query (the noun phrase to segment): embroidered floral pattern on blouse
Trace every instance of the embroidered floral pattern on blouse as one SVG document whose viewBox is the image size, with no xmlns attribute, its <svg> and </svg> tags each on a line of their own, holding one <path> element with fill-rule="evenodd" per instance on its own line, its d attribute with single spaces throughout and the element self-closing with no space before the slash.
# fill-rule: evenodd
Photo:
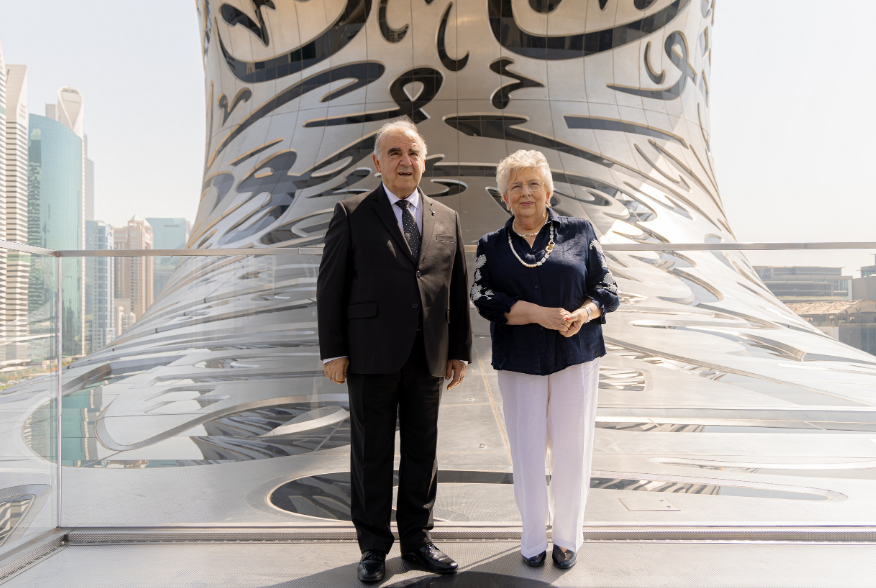
<svg viewBox="0 0 876 588">
<path fill-rule="evenodd" d="M 471 300 L 475 302 L 483 297 L 490 299 L 492 298 L 494 294 L 492 290 L 486 289 L 478 283 L 482 280 L 482 275 L 480 269 L 487 263 L 486 255 L 482 254 L 476 258 L 475 265 L 474 282 L 471 289 Z"/>
<path fill-rule="evenodd" d="M 590 249 L 595 249 L 599 256 L 602 267 L 607 270 L 607 265 L 603 249 L 601 243 L 596 239 L 592 239 L 590 245 Z"/>
<path fill-rule="evenodd" d="M 607 265 L 606 258 L 601 243 L 596 239 L 592 239 L 589 247 L 598 253 L 601 265 L 605 272 L 605 273 L 597 287 L 605 289 L 614 294 L 618 292 L 617 284 Z"/>
<path fill-rule="evenodd" d="M 492 299 L 494 294 L 492 290 L 488 289 L 484 290 L 483 287 L 476 283 L 472 285 L 471 294 L 471 298 L 473 303 L 482 298 Z"/>
</svg>

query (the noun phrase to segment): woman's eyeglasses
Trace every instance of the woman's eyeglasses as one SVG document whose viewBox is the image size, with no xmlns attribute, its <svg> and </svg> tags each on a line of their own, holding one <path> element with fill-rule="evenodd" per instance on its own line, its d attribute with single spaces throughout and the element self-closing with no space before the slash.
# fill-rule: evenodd
<svg viewBox="0 0 876 588">
<path fill-rule="evenodd" d="M 528 188 L 528 193 L 537 193 L 542 191 L 544 187 L 544 183 L 537 181 L 531 181 L 525 184 L 519 183 L 513 183 L 508 186 L 508 191 L 510 194 L 517 195 L 523 193 L 524 187 Z"/>
</svg>

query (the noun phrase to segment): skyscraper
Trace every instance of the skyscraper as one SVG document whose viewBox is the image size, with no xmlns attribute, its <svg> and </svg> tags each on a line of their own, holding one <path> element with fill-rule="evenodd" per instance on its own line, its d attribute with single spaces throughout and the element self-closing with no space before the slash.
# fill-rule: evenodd
<svg viewBox="0 0 876 588">
<path fill-rule="evenodd" d="M 115 269 L 115 299 L 130 299 L 130 311 L 135 315 L 136 319 L 140 319 L 151 305 L 153 300 L 153 257 L 125 257 L 117 258 Z M 153 237 L 152 228 L 149 223 L 135 215 L 128 222 L 125 227 L 114 227 L 114 234 L 115 249 L 153 249 Z"/>
<path fill-rule="evenodd" d="M 40 136 L 38 140 L 43 151 L 38 170 L 29 168 L 29 184 L 31 172 L 40 176 L 39 211 L 32 207 L 30 201 L 35 195 L 29 193 L 29 235 L 31 239 L 45 241 L 39 246 L 56 249 L 85 249 L 86 187 L 86 137 L 84 128 L 84 98 L 78 90 L 68 87 L 58 89 L 58 100 L 56 104 L 46 104 L 46 117 L 31 116 L 31 129 L 38 128 Z M 78 355 L 84 353 L 85 331 L 85 302 L 83 277 L 85 272 L 85 259 L 65 261 L 61 284 L 63 288 L 63 355 Z M 39 215 L 39 222 L 35 226 L 30 224 L 35 213 Z M 29 152 L 35 142 L 32 131 Z M 38 292 L 30 292 L 30 298 L 39 297 Z"/>
<path fill-rule="evenodd" d="M 161 218 L 149 217 L 145 220 L 152 226 L 153 236 L 153 249 L 184 249 L 188 236 L 188 222 L 182 218 Z M 179 257 L 158 257 L 154 259 L 153 271 L 154 275 L 153 290 L 153 299 L 157 298 L 160 293 L 164 288 L 178 262 Z"/>
<path fill-rule="evenodd" d="M 86 222 L 95 220 L 94 201 L 94 161 L 87 156 L 87 148 L 88 142 L 86 135 L 85 142 L 85 151 L 86 155 L 84 159 L 85 164 L 84 173 L 84 219 Z"/>
<path fill-rule="evenodd" d="M 5 180 L 6 228 L 4 240 L 21 243 L 28 243 L 28 111 L 27 70 L 25 65 L 8 65 L 6 71 L 6 98 L 5 145 L 6 151 Z M 6 268 L 6 334 L 8 341 L 6 352 L 8 360 L 27 360 L 28 314 L 28 280 L 31 264 L 30 254 L 9 251 Z"/>
<path fill-rule="evenodd" d="M 7 343 L 6 324 L 7 320 L 6 315 L 6 289 L 7 254 L 5 250 L 0 250 L 0 367 L 6 361 L 6 347 Z M 6 156 L 5 137 L 0 137 L 0 239 L 6 240 L 5 221 L 5 178 Z M 5 130 L 6 118 L 6 67 L 1 47 L 0 49 L 0 124 Z"/>
<path fill-rule="evenodd" d="M 104 347 L 113 340 L 115 332 L 113 302 L 115 294 L 114 281 L 115 258 L 86 258 L 85 289 L 85 343 L 86 353 L 91 353 Z M 86 248 L 92 250 L 106 250 L 114 248 L 114 234 L 112 226 L 101 221 L 86 220 Z"/>
<path fill-rule="evenodd" d="M 30 245 L 54 249 L 82 249 L 84 244 L 82 159 L 84 150 L 82 138 L 66 125 L 43 116 L 29 115 L 28 171 L 28 241 Z M 82 294 L 82 281 L 84 265 L 81 260 L 67 260 L 63 265 L 61 284 L 63 288 L 62 307 L 63 325 L 63 355 L 81 355 L 84 350 L 84 298 Z M 50 308 L 52 292 L 56 291 L 57 285 L 45 283 L 41 271 L 31 271 L 29 282 L 29 312 L 34 320 L 45 320 L 46 308 Z"/>
</svg>

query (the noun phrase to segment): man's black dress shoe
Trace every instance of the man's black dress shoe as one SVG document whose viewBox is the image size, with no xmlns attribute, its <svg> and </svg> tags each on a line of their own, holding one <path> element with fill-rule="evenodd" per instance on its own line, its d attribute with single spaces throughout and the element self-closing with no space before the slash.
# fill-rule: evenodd
<svg viewBox="0 0 876 588">
<path fill-rule="evenodd" d="M 417 562 L 427 571 L 440 574 L 451 574 L 457 572 L 458 564 L 430 542 L 414 551 L 402 553 L 402 559 L 411 560 Z"/>
<path fill-rule="evenodd" d="M 531 567 L 539 567 L 543 566 L 546 560 L 546 551 L 532 557 L 521 556 L 525 564 Z"/>
<path fill-rule="evenodd" d="M 570 550 L 562 551 L 559 546 L 555 545 L 553 547 L 552 556 L 553 562 L 555 566 L 561 569 L 568 569 L 574 566 L 577 560 L 576 553 Z"/>
<path fill-rule="evenodd" d="M 357 570 L 359 580 L 363 582 L 377 582 L 383 580 L 385 576 L 385 563 L 386 553 L 378 550 L 366 550 L 362 555 Z"/>
</svg>

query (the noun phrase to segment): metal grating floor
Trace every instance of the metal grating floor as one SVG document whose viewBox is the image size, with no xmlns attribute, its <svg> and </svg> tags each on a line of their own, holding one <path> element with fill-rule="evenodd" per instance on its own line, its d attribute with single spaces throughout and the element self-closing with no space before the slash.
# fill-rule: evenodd
<svg viewBox="0 0 876 588">
<path fill-rule="evenodd" d="M 417 571 L 399 557 L 397 548 L 391 553 L 387 563 L 388 577 L 380 586 L 417 588 L 434 587 L 480 588 L 545 588 L 549 586 L 608 587 L 670 586 L 674 588 L 735 587 L 872 587 L 876 569 L 876 545 L 759 543 L 693 543 L 590 542 L 581 549 L 578 566 L 564 573 L 548 565 L 540 569 L 529 569 L 520 562 L 518 541 L 442 542 L 440 546 L 459 561 L 463 570 L 454 577 L 436 577 Z M 68 546 L 7 580 L 7 588 L 140 587 L 187 588 L 337 588 L 362 586 L 354 576 L 359 550 L 354 543 L 332 543 L 296 544 L 165 544 L 98 546 Z"/>
</svg>

